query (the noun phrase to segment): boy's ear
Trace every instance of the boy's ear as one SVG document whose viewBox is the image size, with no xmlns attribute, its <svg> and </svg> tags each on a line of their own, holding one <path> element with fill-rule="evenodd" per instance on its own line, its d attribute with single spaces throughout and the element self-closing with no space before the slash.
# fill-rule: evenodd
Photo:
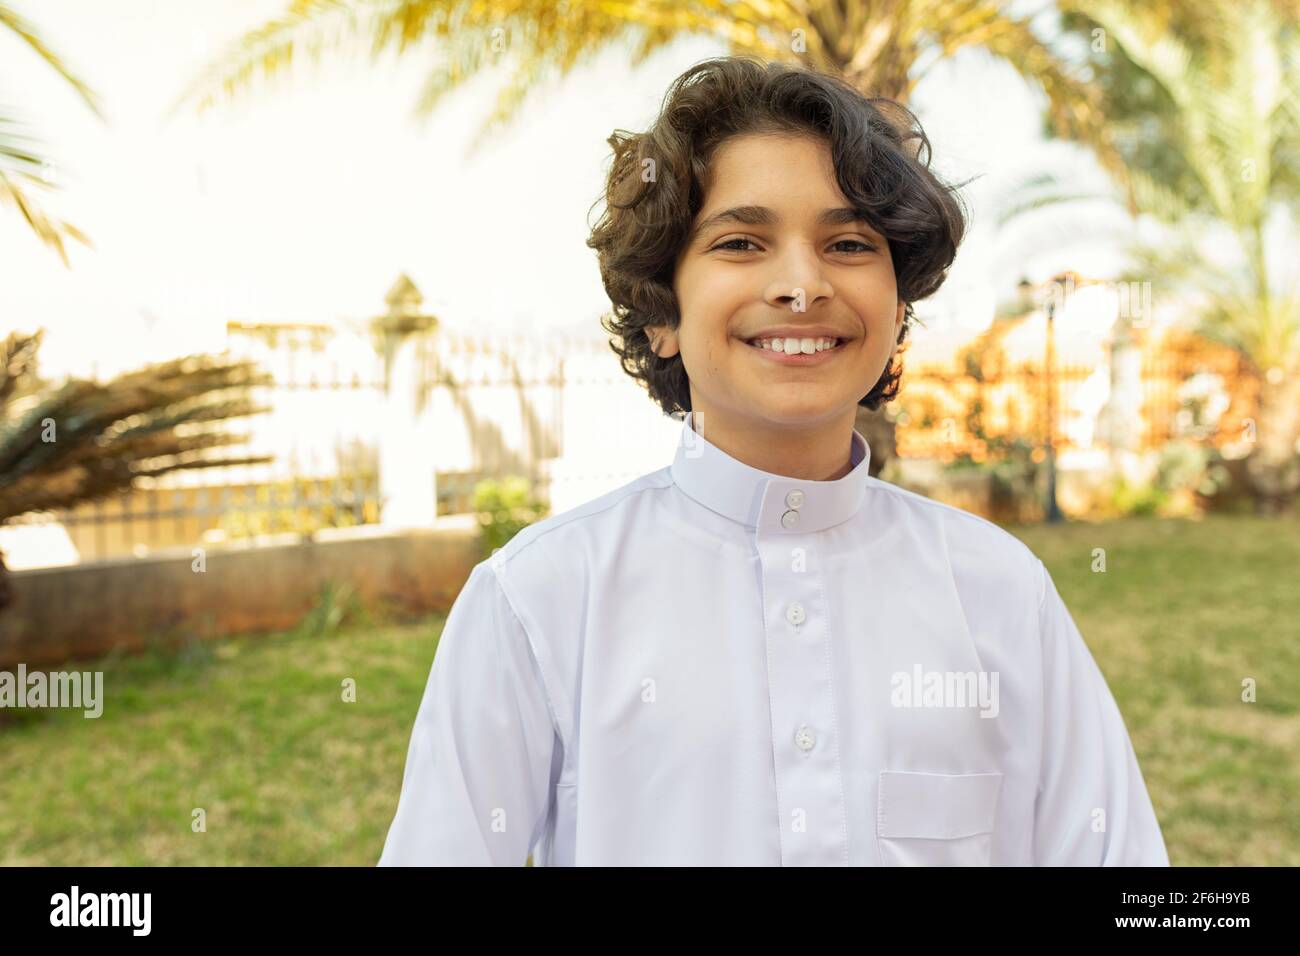
<svg viewBox="0 0 1300 956">
<path fill-rule="evenodd" d="M 897 342 L 898 337 L 901 332 L 904 323 L 906 307 L 907 303 L 900 300 L 898 304 L 894 334 L 894 341 Z"/>
<path fill-rule="evenodd" d="M 675 356 L 679 351 L 679 346 L 677 330 L 662 326 L 650 326 L 645 330 L 650 342 L 652 351 L 660 358 L 665 359 Z"/>
</svg>

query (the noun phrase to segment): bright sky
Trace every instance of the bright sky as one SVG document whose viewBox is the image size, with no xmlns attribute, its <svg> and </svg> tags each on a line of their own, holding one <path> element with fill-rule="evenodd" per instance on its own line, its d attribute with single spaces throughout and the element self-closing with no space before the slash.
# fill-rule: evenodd
<svg viewBox="0 0 1300 956">
<path fill-rule="evenodd" d="M 382 297 L 399 273 L 407 271 L 446 325 L 468 328 L 585 328 L 599 335 L 598 317 L 608 308 L 593 252 L 584 245 L 610 152 L 605 140 L 615 128 L 641 129 L 653 118 L 670 81 L 693 62 L 726 52 L 709 38 L 687 38 L 630 72 L 624 50 L 610 50 L 563 81 L 539 90 L 514 125 L 471 157 L 465 152 L 507 71 L 486 74 L 448 99 L 423 127 L 411 117 L 427 61 L 417 54 L 372 64 L 359 56 L 329 60 L 199 117 L 192 110 L 164 124 L 162 114 L 197 69 L 234 37 L 280 12 L 286 0 L 7 0 L 102 98 L 110 124 L 99 123 L 63 81 L 11 35 L 0 32 L 0 103 L 17 109 L 49 147 L 60 190 L 35 194 L 47 213 L 70 220 L 92 238 L 95 250 L 70 243 L 71 270 L 34 236 L 12 208 L 0 206 L 0 329 L 48 327 L 42 365 L 46 372 L 134 367 L 144 361 L 223 345 L 225 320 L 337 322 L 365 320 L 382 310 Z M 981 197 L 1010 170 L 1045 161 L 1085 178 L 1096 167 L 1078 147 L 1045 148 L 1038 135 L 1035 94 L 1011 69 L 979 51 L 968 51 L 930 71 L 912 104 L 933 140 L 936 169 L 950 181 L 985 175 L 965 192 L 977 222 L 940 297 L 917 311 L 933 326 L 983 327 L 1022 269 L 1037 279 L 1066 266 L 1100 275 L 1113 264 L 1108 243 L 1077 246 L 1070 254 L 1030 255 L 1051 245 L 1033 221 L 996 247 L 981 220 Z"/>
</svg>

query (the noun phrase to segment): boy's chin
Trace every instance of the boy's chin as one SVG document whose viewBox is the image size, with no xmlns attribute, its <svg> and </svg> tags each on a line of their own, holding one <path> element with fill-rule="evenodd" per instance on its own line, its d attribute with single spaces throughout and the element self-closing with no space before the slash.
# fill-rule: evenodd
<svg viewBox="0 0 1300 956">
<path fill-rule="evenodd" d="M 747 407 L 748 415 L 756 424 L 763 423 L 778 427 L 818 426 L 855 411 L 857 399 L 836 399 L 812 400 L 806 395 L 791 395 L 787 401 L 781 401 L 777 396 L 767 393 L 755 397 Z"/>
</svg>

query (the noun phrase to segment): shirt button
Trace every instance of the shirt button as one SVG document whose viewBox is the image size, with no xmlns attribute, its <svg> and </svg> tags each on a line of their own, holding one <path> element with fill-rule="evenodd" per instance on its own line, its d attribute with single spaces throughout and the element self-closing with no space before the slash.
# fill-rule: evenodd
<svg viewBox="0 0 1300 956">
<path fill-rule="evenodd" d="M 795 738 L 796 745 L 803 751 L 807 751 L 811 750 L 815 742 L 815 736 L 807 727 L 807 725 L 802 725 L 796 733 Z"/>
<path fill-rule="evenodd" d="M 788 606 L 786 613 L 786 617 L 790 624 L 797 626 L 803 623 L 805 619 L 805 613 L 802 605 L 796 602 Z"/>
<path fill-rule="evenodd" d="M 796 489 L 789 492 L 786 497 L 785 501 L 788 507 L 792 509 L 799 509 L 804 502 L 804 492 Z"/>
<path fill-rule="evenodd" d="M 788 510 L 781 516 L 781 522 L 784 528 L 789 529 L 796 527 L 798 519 L 798 512 L 793 510 Z"/>
</svg>

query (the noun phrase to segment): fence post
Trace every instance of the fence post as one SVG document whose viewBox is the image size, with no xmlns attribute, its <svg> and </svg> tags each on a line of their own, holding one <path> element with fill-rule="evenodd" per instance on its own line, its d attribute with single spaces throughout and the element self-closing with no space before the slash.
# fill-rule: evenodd
<svg viewBox="0 0 1300 956">
<path fill-rule="evenodd" d="M 1121 316 L 1113 325 L 1110 352 L 1111 394 L 1099 415 L 1102 437 L 1108 446 L 1112 470 L 1133 482 L 1139 480 L 1143 390 L 1142 350 L 1136 343 L 1129 320 Z"/>
<path fill-rule="evenodd" d="M 376 346 L 384 358 L 385 397 L 379 431 L 380 524 L 387 527 L 431 527 L 436 517 L 435 438 L 425 425 L 433 420 L 430 397 L 431 385 L 424 373 L 423 355 L 436 328 L 436 317 L 419 313 L 422 296 L 408 277 L 403 273 L 386 296 L 388 311 L 371 322 Z"/>
</svg>

